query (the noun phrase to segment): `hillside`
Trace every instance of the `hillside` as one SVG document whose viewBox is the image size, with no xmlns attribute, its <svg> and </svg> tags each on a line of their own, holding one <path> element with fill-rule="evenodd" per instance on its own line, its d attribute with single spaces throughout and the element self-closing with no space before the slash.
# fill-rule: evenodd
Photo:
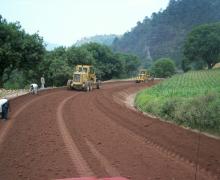
<svg viewBox="0 0 220 180">
<path fill-rule="evenodd" d="M 97 43 L 109 46 L 111 46 L 115 38 L 119 36 L 112 34 L 110 35 L 98 35 L 90 37 L 85 37 L 79 40 L 75 43 L 75 46 L 81 46 L 81 45 L 93 42 L 93 43 Z"/>
<path fill-rule="evenodd" d="M 193 71 L 180 75 L 176 75 L 169 79 L 168 79 L 153 87 L 145 90 L 139 93 L 136 97 L 136 106 L 142 111 L 144 111 L 174 122 L 185 126 L 198 129 L 200 128 L 205 131 L 220 134 L 220 86 L 219 88 L 220 80 L 220 72 L 219 68 L 214 70 Z"/>
<path fill-rule="evenodd" d="M 192 28 L 200 24 L 216 22 L 220 21 L 220 0 L 170 0 L 168 7 L 164 10 L 157 13 L 153 13 L 150 18 L 146 17 L 143 21 L 137 23 L 136 27 L 132 28 L 130 32 L 125 33 L 121 38 L 116 38 L 113 44 L 113 50 L 119 51 L 133 53 L 139 56 L 142 60 L 145 65 L 147 60 L 153 58 L 154 60 L 163 57 L 169 57 L 175 60 L 178 66 L 180 66 L 182 58 L 182 49 L 184 41 L 188 32 L 192 30 Z"/>
</svg>

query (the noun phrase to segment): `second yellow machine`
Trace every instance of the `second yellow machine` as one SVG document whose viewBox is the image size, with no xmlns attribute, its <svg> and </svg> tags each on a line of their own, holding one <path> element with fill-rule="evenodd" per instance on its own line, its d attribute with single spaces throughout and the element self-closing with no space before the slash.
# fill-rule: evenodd
<svg viewBox="0 0 220 180">
<path fill-rule="evenodd" d="M 97 80 L 97 79 L 93 66 L 89 65 L 77 65 L 75 70 L 73 74 L 73 79 L 69 80 L 68 80 L 67 84 L 67 88 L 72 89 L 83 90 L 88 91 L 92 91 L 92 90 L 95 86 L 98 90 L 100 87 L 100 80 Z"/>
<path fill-rule="evenodd" d="M 137 77 L 136 78 L 136 83 L 145 82 L 149 80 L 150 76 L 150 75 L 147 70 L 144 69 L 140 70 L 140 71 Z"/>
</svg>

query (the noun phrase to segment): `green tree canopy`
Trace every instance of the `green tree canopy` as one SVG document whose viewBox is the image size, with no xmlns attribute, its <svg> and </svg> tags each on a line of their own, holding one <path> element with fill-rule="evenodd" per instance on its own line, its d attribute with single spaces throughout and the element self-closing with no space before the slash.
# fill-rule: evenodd
<svg viewBox="0 0 220 180">
<path fill-rule="evenodd" d="M 40 78 L 43 74 L 46 80 L 46 86 L 64 86 L 66 83 L 68 79 L 72 74 L 73 70 L 73 67 L 69 66 L 68 61 L 68 56 L 66 48 L 61 46 L 61 47 L 56 48 L 52 51 L 47 52 L 44 57 L 44 60 L 40 63 L 37 74 L 38 74 L 38 81 Z"/>
<path fill-rule="evenodd" d="M 63 47 L 59 47 L 53 50 L 54 51 L 47 52 L 44 58 L 39 67 L 39 71 L 37 74 L 41 75 L 44 74 L 46 81 L 46 86 L 53 86 L 51 85 L 58 86 L 65 85 L 68 79 L 72 77 L 72 75 L 74 68 L 77 64 L 90 64 L 94 66 L 98 79 L 104 80 L 108 80 L 114 78 L 119 78 L 123 77 L 123 78 L 132 76 L 137 69 L 141 61 L 135 56 L 127 54 L 114 53 L 109 47 L 95 43 L 91 43 L 87 44 L 77 47 L 73 46 L 68 48 Z"/>
<path fill-rule="evenodd" d="M 22 30 L 20 25 L 18 22 L 14 23 L 8 23 L 0 14 L 0 71 L 0 87 L 2 87 L 4 81 L 7 81 L 10 76 L 11 72 L 16 69 L 24 71 L 24 75 L 28 75 L 30 70 L 33 70 L 37 68 L 37 66 L 43 59 L 44 54 L 45 50 L 43 43 L 43 39 L 37 34 L 31 35 L 27 34 L 24 30 Z M 3 75 L 7 73 L 6 79 L 5 77 L 3 81 Z"/>
<path fill-rule="evenodd" d="M 102 80 L 106 80 L 114 78 L 129 77 L 136 71 L 141 61 L 135 56 L 128 54 L 114 53 L 110 47 L 94 43 L 86 44 L 79 47 L 72 46 L 68 48 L 60 46 L 52 51 L 46 51 L 44 46 L 43 39 L 37 34 L 29 35 L 21 27 L 19 23 L 9 23 L 0 16 L 0 87 L 17 88 L 23 87 L 32 82 L 40 83 L 40 78 L 43 74 L 46 79 L 46 86 L 60 86 L 65 85 L 68 79 L 71 78 L 75 64 L 90 64 L 94 66 L 96 71 L 97 77 Z"/>
<path fill-rule="evenodd" d="M 199 26 L 195 28 L 189 33 L 188 37 L 184 46 L 184 53 L 186 60 L 187 58 L 189 62 L 200 62 L 202 61 L 207 64 L 207 65 L 209 69 L 213 67 L 216 63 L 220 62 L 220 23 L 214 23 L 212 24 L 207 24 Z"/>
<path fill-rule="evenodd" d="M 155 77 L 164 78 L 172 76 L 175 72 L 175 65 L 173 61 L 174 60 L 172 60 L 168 58 L 162 58 L 160 59 L 159 59 L 152 65 L 151 72 Z"/>
</svg>

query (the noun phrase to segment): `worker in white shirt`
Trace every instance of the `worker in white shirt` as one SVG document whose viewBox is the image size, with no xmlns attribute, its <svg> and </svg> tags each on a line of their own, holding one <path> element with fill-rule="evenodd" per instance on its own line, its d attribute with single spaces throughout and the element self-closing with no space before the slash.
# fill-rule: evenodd
<svg viewBox="0 0 220 180">
<path fill-rule="evenodd" d="M 45 79 L 43 75 L 41 78 L 41 88 L 44 89 L 45 87 L 44 88 L 45 83 Z"/>
<path fill-rule="evenodd" d="M 35 94 L 37 94 L 38 89 L 38 85 L 33 83 L 33 84 L 30 85 L 30 93 Z"/>
<path fill-rule="evenodd" d="M 0 112 L 2 116 L 3 121 L 4 120 L 7 120 L 8 118 L 9 103 L 9 101 L 5 98 L 1 99 L 0 100 Z"/>
</svg>

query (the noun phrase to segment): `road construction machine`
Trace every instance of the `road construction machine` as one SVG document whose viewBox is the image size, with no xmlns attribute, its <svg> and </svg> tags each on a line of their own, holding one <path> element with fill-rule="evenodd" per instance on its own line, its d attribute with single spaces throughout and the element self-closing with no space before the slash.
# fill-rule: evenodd
<svg viewBox="0 0 220 180">
<path fill-rule="evenodd" d="M 98 90 L 99 89 L 101 84 L 100 85 L 100 80 L 97 80 L 97 79 L 94 69 L 92 65 L 77 65 L 73 74 L 73 78 L 74 79 L 68 80 L 67 84 L 67 88 L 70 89 L 83 90 L 89 92 L 87 91 L 92 91 L 92 90 L 95 86 Z"/>
<path fill-rule="evenodd" d="M 136 83 L 145 82 L 149 80 L 150 76 L 149 72 L 147 70 L 144 69 L 140 70 L 140 71 L 137 77 L 136 78 Z"/>
</svg>

